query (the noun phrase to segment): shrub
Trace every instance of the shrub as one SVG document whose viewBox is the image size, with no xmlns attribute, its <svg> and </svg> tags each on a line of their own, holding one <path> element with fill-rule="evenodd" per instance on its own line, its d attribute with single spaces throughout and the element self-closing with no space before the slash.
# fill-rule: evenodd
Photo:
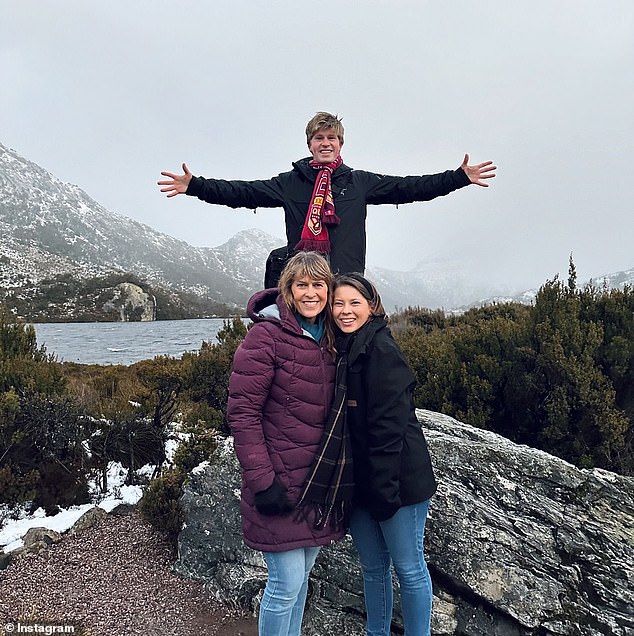
<svg viewBox="0 0 634 636">
<path fill-rule="evenodd" d="M 32 501 L 35 507 L 42 506 L 50 513 L 57 512 L 57 505 L 72 505 L 86 502 L 88 494 L 87 478 L 86 474 L 88 463 L 83 443 L 87 435 L 85 420 L 73 400 L 67 396 L 43 396 L 37 393 L 20 396 L 10 390 L 0 399 L 0 467 L 8 468 L 4 475 L 8 478 L 11 474 L 12 488 L 7 491 L 0 490 L 0 500 L 9 503 Z"/>
<path fill-rule="evenodd" d="M 32 509 L 43 508 L 49 516 L 59 512 L 60 507 L 67 507 L 90 502 L 90 496 L 88 484 L 86 463 L 81 458 L 71 463 L 62 464 L 55 460 L 49 461 L 41 464 L 37 471 L 38 477 L 32 502 Z"/>
<path fill-rule="evenodd" d="M 152 422 L 137 415 L 116 414 L 112 420 L 102 420 L 89 440 L 89 447 L 93 457 L 93 465 L 102 470 L 102 482 L 105 486 L 106 473 L 108 465 L 111 461 L 116 461 L 128 469 L 126 484 L 135 484 L 136 470 L 148 464 L 156 466 L 156 473 L 165 460 L 165 438 L 162 430 L 158 430 L 153 426 Z"/>
<path fill-rule="evenodd" d="M 44 348 L 38 348 L 33 328 L 14 319 L 4 308 L 0 307 L 0 472 L 3 486 L 0 490 L 0 501 L 11 504 L 32 501 L 34 506 L 42 505 L 49 512 L 56 512 L 58 504 L 66 505 L 85 502 L 88 492 L 86 472 L 87 460 L 83 442 L 86 437 L 86 428 L 82 410 L 66 392 L 66 383 L 60 366 L 52 357 L 48 357 Z"/>
<path fill-rule="evenodd" d="M 187 473 L 204 461 L 208 461 L 217 446 L 218 428 L 222 415 L 210 407 L 205 406 L 201 410 L 201 405 L 195 405 L 192 413 L 188 417 L 182 428 L 185 438 L 180 444 L 174 456 L 174 465 Z M 194 414 L 203 415 L 207 414 L 207 419 L 200 417 L 194 419 Z"/>
<path fill-rule="evenodd" d="M 183 356 L 183 387 L 189 399 L 195 403 L 203 403 L 222 415 L 219 424 L 222 430 L 225 415 L 228 395 L 228 383 L 235 351 L 246 334 L 246 327 L 241 319 L 236 317 L 231 322 L 226 320 L 223 329 L 217 334 L 218 344 L 203 342 L 201 349 L 196 353 L 188 353 Z"/>
<path fill-rule="evenodd" d="M 146 489 L 139 505 L 142 516 L 154 527 L 163 533 L 175 548 L 178 537 L 183 524 L 183 513 L 180 503 L 180 499 L 182 495 L 182 487 L 185 477 L 185 473 L 179 469 L 173 468 L 153 480 Z"/>
<path fill-rule="evenodd" d="M 0 468 L 0 499 L 4 503 L 11 507 L 26 501 L 31 501 L 35 498 L 37 490 L 37 485 L 39 478 L 39 474 L 37 469 L 25 474 L 15 474 L 12 468 L 8 463 L 4 463 Z"/>
<path fill-rule="evenodd" d="M 394 321 L 399 327 L 395 334 L 417 378 L 415 401 L 417 406 L 446 413 L 473 425 L 493 430 L 515 441 L 542 449 L 583 467 L 601 467 L 628 475 L 634 473 L 634 297 L 630 289 L 618 290 L 576 289 L 573 264 L 567 284 L 556 279 L 545 283 L 539 291 L 533 306 L 514 304 L 493 305 L 470 310 L 459 316 L 445 317 L 436 312 L 408 310 Z"/>
<path fill-rule="evenodd" d="M 0 359 L 5 359 L 25 357 L 30 359 L 39 360 L 45 359 L 45 349 L 37 349 L 36 335 L 33 326 L 29 325 L 24 325 L 16 320 L 10 312 L 2 305 L 0 305 Z"/>
</svg>

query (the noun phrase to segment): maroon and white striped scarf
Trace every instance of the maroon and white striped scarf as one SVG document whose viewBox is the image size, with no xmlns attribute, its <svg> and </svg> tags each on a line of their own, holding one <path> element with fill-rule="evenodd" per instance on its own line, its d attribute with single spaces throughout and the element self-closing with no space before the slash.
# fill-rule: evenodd
<svg viewBox="0 0 634 636">
<path fill-rule="evenodd" d="M 295 247 L 295 251 L 315 251 L 326 254 L 330 253 L 330 244 L 327 226 L 339 224 L 340 220 L 335 213 L 334 201 L 332 194 L 332 174 L 342 163 L 342 159 L 339 155 L 336 160 L 328 164 L 321 164 L 311 159 L 309 165 L 315 169 L 319 170 L 315 183 L 305 222 L 302 231 L 300 240 Z"/>
</svg>

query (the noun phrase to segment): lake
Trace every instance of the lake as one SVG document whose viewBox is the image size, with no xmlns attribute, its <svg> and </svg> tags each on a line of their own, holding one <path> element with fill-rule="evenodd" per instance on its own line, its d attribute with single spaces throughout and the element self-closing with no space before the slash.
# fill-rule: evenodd
<svg viewBox="0 0 634 636">
<path fill-rule="evenodd" d="M 221 330 L 226 319 L 218 318 L 143 322 L 46 323 L 34 324 L 38 345 L 45 345 L 47 353 L 56 355 L 59 361 L 106 365 L 117 364 L 127 365 L 159 355 L 179 357 L 186 352 L 199 350 L 203 341 L 215 343 L 217 333 Z"/>
</svg>

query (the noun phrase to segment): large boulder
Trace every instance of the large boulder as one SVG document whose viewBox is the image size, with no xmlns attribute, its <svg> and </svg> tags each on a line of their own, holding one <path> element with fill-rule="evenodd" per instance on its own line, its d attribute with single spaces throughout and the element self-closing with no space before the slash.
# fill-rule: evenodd
<svg viewBox="0 0 634 636">
<path fill-rule="evenodd" d="M 437 413 L 418 411 L 434 462 L 439 488 L 432 502 L 426 533 L 426 554 L 434 585 L 433 634 L 463 636 L 593 635 L 634 636 L 634 480 L 601 470 L 581 470 L 544 452 L 515 444 L 493 433 L 474 428 Z M 238 506 L 240 494 L 239 471 L 230 437 L 221 442 L 210 463 L 193 472 L 182 499 L 186 520 L 179 538 L 179 556 L 175 567 L 180 574 L 206 582 L 220 600 L 257 610 L 267 573 L 261 554 L 243 546 Z M 321 551 L 312 575 L 303 633 L 307 636 L 331 634 L 364 635 L 361 573 L 350 537 Z M 398 604 L 394 616 L 394 633 L 402 633 Z"/>
<path fill-rule="evenodd" d="M 156 301 L 153 295 L 144 292 L 142 288 L 135 284 L 127 282 L 123 282 L 114 287 L 109 290 L 110 296 L 103 304 L 103 310 L 116 316 L 123 322 L 151 321 L 155 320 L 156 312 Z"/>
</svg>

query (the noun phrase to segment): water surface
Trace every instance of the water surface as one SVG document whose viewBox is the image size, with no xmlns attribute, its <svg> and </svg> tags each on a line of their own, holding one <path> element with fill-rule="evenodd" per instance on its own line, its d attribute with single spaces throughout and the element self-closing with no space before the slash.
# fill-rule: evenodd
<svg viewBox="0 0 634 636">
<path fill-rule="evenodd" d="M 223 326 L 225 319 L 219 318 L 144 322 L 132 322 L 56 323 L 42 323 L 34 324 L 38 345 L 45 345 L 48 353 L 56 354 L 58 360 L 88 364 L 119 364 L 128 365 L 141 360 L 150 359 L 158 355 L 167 355 L 179 358 L 185 352 L 199 350 L 203 341 L 215 343 L 217 334 Z"/>
</svg>

